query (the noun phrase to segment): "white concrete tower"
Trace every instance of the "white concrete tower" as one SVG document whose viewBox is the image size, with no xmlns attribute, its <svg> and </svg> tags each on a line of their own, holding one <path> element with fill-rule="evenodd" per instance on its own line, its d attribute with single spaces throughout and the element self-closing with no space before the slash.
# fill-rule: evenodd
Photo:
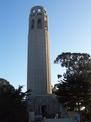
<svg viewBox="0 0 91 122">
<path fill-rule="evenodd" d="M 32 91 L 32 95 L 36 96 L 39 95 L 46 95 L 51 93 L 51 85 L 50 80 L 51 82 L 50 73 L 50 61 L 49 48 L 48 31 L 48 17 L 46 12 L 44 8 L 40 6 L 36 6 L 31 9 L 31 10 L 29 18 L 29 25 L 28 42 L 28 62 L 27 83 L 27 89 L 31 89 Z"/>
</svg>

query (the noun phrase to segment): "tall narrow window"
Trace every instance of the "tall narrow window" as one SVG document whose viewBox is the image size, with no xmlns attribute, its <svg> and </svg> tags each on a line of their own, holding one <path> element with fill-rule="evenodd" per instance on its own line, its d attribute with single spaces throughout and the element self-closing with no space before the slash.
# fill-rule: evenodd
<svg viewBox="0 0 91 122">
<path fill-rule="evenodd" d="M 49 30 L 48 29 L 48 22 L 46 20 L 44 23 L 45 29 Z"/>
<path fill-rule="evenodd" d="M 32 19 L 31 22 L 31 29 L 35 28 L 34 27 L 34 19 Z"/>
<path fill-rule="evenodd" d="M 40 29 L 42 28 L 42 23 L 41 19 L 38 19 L 37 24 L 37 28 Z"/>
<path fill-rule="evenodd" d="M 47 17 L 44 18 L 44 23 L 45 29 L 49 30 L 48 29 L 48 24 Z"/>
</svg>

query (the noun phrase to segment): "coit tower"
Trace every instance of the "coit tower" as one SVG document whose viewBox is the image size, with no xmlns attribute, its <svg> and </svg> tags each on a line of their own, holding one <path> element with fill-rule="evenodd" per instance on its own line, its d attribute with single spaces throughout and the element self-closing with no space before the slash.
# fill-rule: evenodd
<svg viewBox="0 0 91 122">
<path fill-rule="evenodd" d="M 46 95 L 51 93 L 51 85 L 50 80 L 51 82 L 50 73 L 50 61 L 49 48 L 48 31 L 48 18 L 47 14 L 45 10 L 42 6 L 36 6 L 32 8 L 29 17 L 29 24 L 28 41 L 28 58 L 27 75 L 27 89 L 31 89 L 32 90 L 31 94 L 35 96 L 38 95 Z"/>
</svg>

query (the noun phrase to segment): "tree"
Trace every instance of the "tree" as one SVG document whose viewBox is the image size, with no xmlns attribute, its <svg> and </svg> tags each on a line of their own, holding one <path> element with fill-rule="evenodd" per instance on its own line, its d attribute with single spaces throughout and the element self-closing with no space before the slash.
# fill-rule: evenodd
<svg viewBox="0 0 91 122">
<path fill-rule="evenodd" d="M 61 75 L 59 75 L 60 83 L 55 85 L 57 89 L 56 88 L 55 94 L 59 97 L 59 101 L 64 104 L 64 105 L 67 109 L 76 110 L 80 111 L 83 106 L 85 109 L 86 110 L 91 101 L 91 58 L 89 54 L 83 53 L 73 53 L 67 52 L 69 53 L 63 53 L 56 58 L 55 63 L 60 63 L 62 67 L 64 67 L 66 68 L 66 72 L 63 75 L 63 79 L 61 79 Z"/>
<path fill-rule="evenodd" d="M 27 107 L 27 93 L 29 92 L 22 92 L 22 86 L 18 86 L 20 87 L 17 89 L 15 89 L 11 84 L 10 85 L 8 81 L 4 79 L 0 79 L 0 122 L 28 122 L 28 118 Z"/>
</svg>

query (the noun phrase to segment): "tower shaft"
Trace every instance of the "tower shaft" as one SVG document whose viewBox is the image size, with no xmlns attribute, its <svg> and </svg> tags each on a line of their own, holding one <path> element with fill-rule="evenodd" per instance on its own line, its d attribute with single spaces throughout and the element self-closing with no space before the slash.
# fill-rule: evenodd
<svg viewBox="0 0 91 122">
<path fill-rule="evenodd" d="M 32 95 L 45 95 L 50 93 L 51 92 L 50 85 L 51 87 L 50 80 L 51 82 L 50 73 L 50 61 L 49 48 L 48 31 L 48 21 L 46 12 L 43 7 L 37 6 L 36 6 L 32 8 L 31 11 L 29 18 L 29 25 L 28 42 L 28 64 L 27 81 L 27 89 L 31 89 L 32 91 Z"/>
</svg>

